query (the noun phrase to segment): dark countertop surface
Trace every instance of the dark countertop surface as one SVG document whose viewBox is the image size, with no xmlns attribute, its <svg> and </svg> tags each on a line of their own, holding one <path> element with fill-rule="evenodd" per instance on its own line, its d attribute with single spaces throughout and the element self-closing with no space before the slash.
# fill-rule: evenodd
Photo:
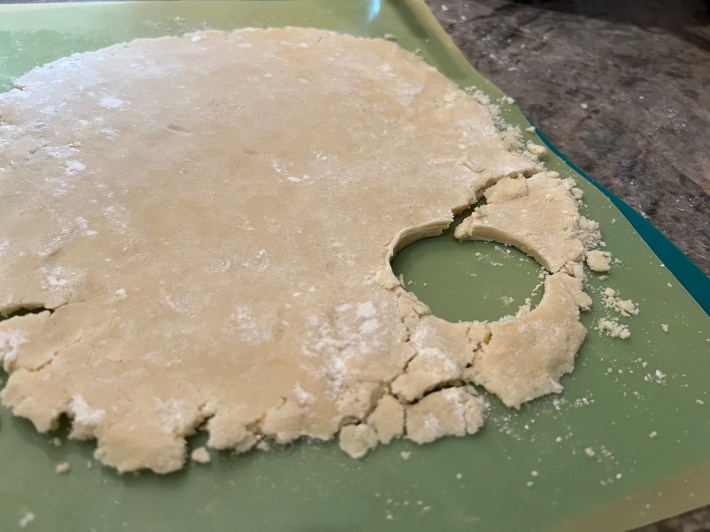
<svg viewBox="0 0 710 532">
<path fill-rule="evenodd" d="M 645 216 L 706 273 L 710 274 L 710 61 L 710 0 L 680 0 L 669 2 L 655 0 L 425 0 L 436 16 L 474 67 L 508 94 L 548 139 L 578 167 Z M 637 532 L 710 532 L 710 506 L 643 527 Z"/>
<path fill-rule="evenodd" d="M 427 0 L 427 4 L 475 68 L 506 92 L 544 134 L 577 166 L 649 219 L 706 273 L 710 273 L 710 89 L 710 2 L 699 0 L 678 0 L 672 3 L 656 0 Z"/>
</svg>

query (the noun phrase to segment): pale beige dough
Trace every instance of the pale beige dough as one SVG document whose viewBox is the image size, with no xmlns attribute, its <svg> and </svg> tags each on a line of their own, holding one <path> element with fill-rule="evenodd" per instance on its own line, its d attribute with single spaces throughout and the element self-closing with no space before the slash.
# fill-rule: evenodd
<svg viewBox="0 0 710 532">
<path fill-rule="evenodd" d="M 610 260 L 611 256 L 609 252 L 605 252 L 600 250 L 589 250 L 586 255 L 586 260 L 587 264 L 592 271 L 599 272 L 607 272 L 611 269 Z"/>
<path fill-rule="evenodd" d="M 475 433 L 483 425 L 485 406 L 483 399 L 458 386 L 434 392 L 428 395 L 417 403 L 407 408 L 406 420 L 407 434 L 410 439 L 420 444 L 431 442 L 444 436 L 462 436 Z"/>
<path fill-rule="evenodd" d="M 192 451 L 190 456 L 193 461 L 204 464 L 208 463 L 212 460 L 208 450 L 204 447 L 198 447 Z"/>
<path fill-rule="evenodd" d="M 523 403 L 545 394 L 559 392 L 563 390 L 558 379 L 564 374 L 572 371 L 574 358 L 586 334 L 586 330 L 579 320 L 579 308 L 589 308 L 591 301 L 587 295 L 581 291 L 581 281 L 564 273 L 556 273 L 546 278 L 544 295 L 538 306 L 529 312 L 521 312 L 517 317 L 505 318 L 490 325 L 490 339 L 477 353 L 469 373 L 471 380 L 497 395 L 508 406 L 517 408 Z"/>
<path fill-rule="evenodd" d="M 203 424 L 209 433 L 208 447 L 241 451 L 304 437 L 328 440 L 341 431 L 341 446 L 354 457 L 403 434 L 418 442 L 475 432 L 483 421 L 484 401 L 460 383 L 473 378 L 513 405 L 559 388 L 558 376 L 569 369 L 585 330 L 578 322 L 581 280 L 560 273 L 549 278 L 544 302 L 529 314 L 495 323 L 450 324 L 431 315 L 428 308 L 400 287 L 388 264 L 394 252 L 405 243 L 443 231 L 456 213 L 475 202 L 489 184 L 511 177 L 492 190 L 480 224 L 499 225 L 492 235 L 531 252 L 552 271 L 584 257 L 575 233 L 578 214 L 565 182 L 542 175 L 536 162 L 507 150 L 487 111 L 435 70 L 391 42 L 350 37 L 314 29 L 286 28 L 219 32 L 137 41 L 65 58 L 30 72 L 0 99 L 0 312 L 7 315 L 19 309 L 46 308 L 43 312 L 0 321 L 0 357 L 10 375 L 1 400 L 43 432 L 55 428 L 62 412 L 73 418 L 72 438 L 97 440 L 96 458 L 120 471 L 148 468 L 161 473 L 181 468 L 186 458 L 185 438 Z M 505 216 L 528 200 L 547 211 L 543 230 L 561 238 L 558 251 L 538 234 L 515 229 L 526 219 L 498 220 L 498 205 Z M 541 335 L 526 336 L 533 321 L 553 330 L 555 350 L 543 352 Z"/>
<path fill-rule="evenodd" d="M 578 262 L 584 259 L 586 245 L 594 244 L 598 239 L 598 226 L 579 214 L 576 200 L 571 191 L 575 182 L 551 177 L 544 171 L 526 180 L 508 178 L 500 181 L 486 191 L 487 204 L 479 208 L 456 228 L 455 234 L 458 239 L 494 240 L 515 246 L 532 256 L 550 272 L 557 272 L 569 262 Z"/>
<path fill-rule="evenodd" d="M 374 429 L 379 441 L 385 444 L 389 443 L 394 439 L 402 436 L 404 429 L 404 407 L 397 399 L 390 395 L 385 395 L 379 399 L 377 405 L 373 411 L 369 416 L 367 422 Z"/>
</svg>

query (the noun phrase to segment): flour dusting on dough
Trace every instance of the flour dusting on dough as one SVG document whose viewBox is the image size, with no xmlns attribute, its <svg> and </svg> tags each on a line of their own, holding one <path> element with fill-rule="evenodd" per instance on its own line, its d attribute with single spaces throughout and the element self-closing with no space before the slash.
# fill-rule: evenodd
<svg viewBox="0 0 710 532">
<path fill-rule="evenodd" d="M 476 433 L 484 423 L 487 404 L 472 385 L 485 387 L 512 407 L 562 389 L 558 379 L 570 370 L 586 332 L 578 317 L 592 302 L 583 291 L 583 261 L 600 242 L 599 225 L 579 215 L 575 183 L 541 167 L 544 147 L 522 143 L 520 133 L 413 54 L 386 40 L 357 38 L 316 29 L 281 28 L 199 32 L 188 36 L 141 40 L 64 58 L 30 72 L 0 98 L 3 125 L 0 212 L 23 212 L 23 217 L 0 216 L 0 314 L 32 309 L 33 313 L 0 321 L 0 357 L 9 376 L 1 398 L 18 415 L 30 419 L 40 432 L 56 428 L 63 412 L 72 420 L 71 438 L 96 438 L 96 458 L 122 472 L 147 468 L 163 473 L 180 469 L 188 457 L 186 439 L 202 426 L 209 432 L 208 447 L 243 452 L 305 437 L 327 440 L 339 435 L 340 446 L 354 458 L 403 436 L 419 443 Z M 485 196 L 489 200 L 457 228 L 457 238 L 493 240 L 518 246 L 548 269 L 541 304 L 494 322 L 449 323 L 435 316 L 394 277 L 389 262 L 396 250 L 419 238 L 440 234 L 458 213 Z M 209 462 L 207 448 L 190 453 L 195 462 Z M 636 310 L 612 297 L 613 308 L 633 315 Z"/>
</svg>

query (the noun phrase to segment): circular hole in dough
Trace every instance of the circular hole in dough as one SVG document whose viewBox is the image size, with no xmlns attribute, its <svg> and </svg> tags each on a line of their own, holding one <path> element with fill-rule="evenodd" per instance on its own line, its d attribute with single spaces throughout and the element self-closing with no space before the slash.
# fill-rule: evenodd
<svg viewBox="0 0 710 532">
<path fill-rule="evenodd" d="M 403 287 L 428 306 L 434 315 L 451 322 L 481 320 L 492 321 L 508 315 L 515 314 L 520 306 L 528 303 L 531 308 L 536 306 L 542 296 L 541 274 L 544 270 L 534 259 L 514 247 L 495 242 L 481 241 L 461 241 L 453 237 L 455 225 L 471 212 L 461 215 L 442 235 L 418 240 L 399 250 L 392 260 L 391 265 L 395 276 L 400 277 Z"/>
</svg>

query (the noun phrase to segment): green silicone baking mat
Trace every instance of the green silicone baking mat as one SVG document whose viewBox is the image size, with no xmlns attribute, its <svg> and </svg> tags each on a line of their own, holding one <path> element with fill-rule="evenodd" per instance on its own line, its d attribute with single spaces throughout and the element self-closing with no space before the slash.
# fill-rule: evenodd
<svg viewBox="0 0 710 532">
<path fill-rule="evenodd" d="M 376 450 L 358 462 L 345 456 L 334 443 L 303 442 L 267 453 L 255 451 L 242 456 L 216 452 L 208 465 L 189 464 L 179 473 L 163 476 L 148 473 L 119 475 L 92 459 L 93 443 L 67 441 L 65 431 L 44 436 L 3 408 L 0 423 L 0 530 L 16 530 L 28 512 L 35 516 L 26 529 L 36 531 L 148 531 L 237 530 L 254 531 L 463 530 L 623 530 L 710 503 L 710 319 L 698 302 L 708 305 L 709 281 L 652 227 L 621 203 L 616 204 L 553 152 L 547 159 L 547 168 L 575 178 L 585 193 L 583 214 L 600 222 L 604 240 L 616 259 L 609 277 L 589 273 L 594 308 L 582 318 L 590 332 L 578 356 L 576 372 L 564 378 L 565 393 L 537 400 L 518 411 L 507 410 L 492 396 L 489 419 L 479 434 L 464 438 L 448 438 L 423 447 L 404 440 Z M 499 106 L 507 123 L 519 126 L 527 140 L 542 142 L 519 111 L 492 84 L 474 72 L 420 0 L 283 0 L 279 1 L 204 2 L 199 1 L 10 5 L 0 6 L 0 90 L 10 90 L 12 81 L 35 66 L 72 53 L 97 49 L 116 42 L 212 28 L 295 25 L 326 28 L 357 35 L 387 38 L 416 53 L 465 88 L 478 89 Z M 437 315 L 450 320 L 493 319 L 514 311 L 526 297 L 539 298 L 539 265 L 516 250 L 492 243 L 455 241 L 448 230 L 443 236 L 419 241 L 402 250 L 392 263 L 396 273 Z M 601 303 L 601 292 L 608 286 L 639 305 L 639 316 L 619 319 L 632 331 L 629 339 L 613 339 L 593 330 L 597 321 L 612 312 Z M 64 461 L 71 465 L 70 473 L 58 475 L 54 467 Z M 50 442 L 56 435 L 63 443 L 57 446 Z M 199 433 L 191 445 L 205 441 Z"/>
</svg>

